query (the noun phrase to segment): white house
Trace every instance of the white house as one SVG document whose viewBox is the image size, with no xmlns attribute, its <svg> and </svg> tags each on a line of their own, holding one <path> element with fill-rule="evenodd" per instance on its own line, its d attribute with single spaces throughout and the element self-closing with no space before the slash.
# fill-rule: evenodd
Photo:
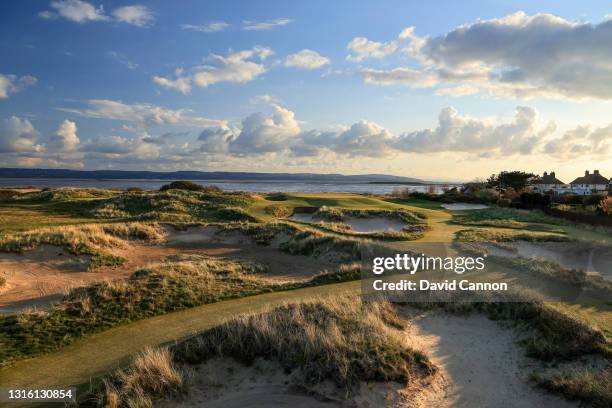
<svg viewBox="0 0 612 408">
<path fill-rule="evenodd" d="M 580 195 L 603 194 L 608 194 L 610 180 L 600 175 L 599 170 L 595 170 L 591 175 L 587 169 L 584 176 L 577 178 L 570 183 L 571 191 L 576 194 Z"/>
<path fill-rule="evenodd" d="M 546 172 L 544 172 L 542 177 L 532 183 L 532 188 L 534 192 L 544 193 L 552 191 L 556 194 L 559 194 L 565 191 L 570 191 L 570 186 L 557 179 L 554 171 L 549 174 Z"/>
</svg>

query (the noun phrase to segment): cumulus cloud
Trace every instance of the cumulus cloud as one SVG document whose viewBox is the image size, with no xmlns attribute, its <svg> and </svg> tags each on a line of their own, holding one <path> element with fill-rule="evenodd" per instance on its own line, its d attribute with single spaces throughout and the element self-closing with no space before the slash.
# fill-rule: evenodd
<svg viewBox="0 0 612 408">
<path fill-rule="evenodd" d="M 133 5 L 131 6 L 126 6 L 115 9 L 112 13 L 116 20 L 116 21 L 133 25 L 139 27 L 148 27 L 152 25 L 154 21 L 154 16 L 153 12 L 146 7 L 142 5 Z"/>
<path fill-rule="evenodd" d="M 96 7 L 87 2 L 79 0 L 61 0 L 51 2 L 50 7 L 52 11 L 47 10 L 39 13 L 40 17 L 45 19 L 61 17 L 77 23 L 85 23 L 91 21 L 108 21 L 109 17 L 105 13 L 102 5 Z"/>
<path fill-rule="evenodd" d="M 412 27 L 401 32 L 397 40 L 387 43 L 375 43 L 364 38 L 353 39 L 355 48 L 349 58 L 360 60 L 373 56 L 381 58 L 399 50 L 414 58 L 419 66 L 415 68 L 400 67 L 386 71 L 369 72 L 365 70 L 361 73 L 367 82 L 383 85 L 403 85 L 412 87 L 423 86 L 438 87 L 437 93 L 447 95 L 464 95 L 478 92 L 523 98 L 541 97 L 575 99 L 602 99 L 607 100 L 612 98 L 612 57 L 608 45 L 612 40 L 612 20 L 596 23 L 572 22 L 551 14 L 529 15 L 521 11 L 501 18 L 478 21 L 470 25 L 459 26 L 443 36 L 431 37 L 418 37 Z"/>
<path fill-rule="evenodd" d="M 271 30 L 277 27 L 285 26 L 293 22 L 293 20 L 288 18 L 278 18 L 273 20 L 261 21 L 252 21 L 248 20 L 243 22 L 243 29 L 249 31 L 264 31 Z"/>
<path fill-rule="evenodd" d="M 414 88 L 427 88 L 435 85 L 438 81 L 436 75 L 430 73 L 425 71 L 412 69 L 413 68 L 404 68 L 400 67 L 385 71 L 366 68 L 361 70 L 360 74 L 364 79 L 366 83 L 381 85 L 402 85 Z"/>
<path fill-rule="evenodd" d="M 394 137 L 391 132 L 382 126 L 370 121 L 362 120 L 349 126 L 345 126 L 341 130 L 335 131 L 323 131 L 313 130 L 305 132 L 299 138 L 291 147 L 292 154 L 296 156 L 317 156 L 324 153 L 331 153 L 353 157 L 382 157 L 391 153 Z"/>
<path fill-rule="evenodd" d="M 372 58 L 380 59 L 388 56 L 395 52 L 398 49 L 398 45 L 396 41 L 385 42 L 387 43 L 372 41 L 364 37 L 355 37 L 347 44 L 347 48 L 351 53 L 347 56 L 347 60 L 354 61 L 361 61 Z"/>
<path fill-rule="evenodd" d="M 43 11 L 39 13 L 40 17 L 46 19 L 63 18 L 76 23 L 82 24 L 94 21 L 105 22 L 114 21 L 128 24 L 140 27 L 148 27 L 152 25 L 154 21 L 154 16 L 153 12 L 143 5 L 130 5 L 117 8 L 112 11 L 112 17 L 106 14 L 102 5 L 95 6 L 88 2 L 80 0 L 59 0 L 51 2 L 50 6 L 51 10 Z"/>
<path fill-rule="evenodd" d="M 255 113 L 243 120 L 240 128 L 225 126 L 207 129 L 200 133 L 201 151 L 211 153 L 226 153 L 234 155 L 249 155 L 285 152 L 297 157 L 313 157 L 328 154 L 350 157 L 382 157 L 398 153 L 424 153 L 461 152 L 474 155 L 492 155 L 496 156 L 520 154 L 525 155 L 539 152 L 557 128 L 553 122 L 541 125 L 536 111 L 528 107 L 517 107 L 512 121 L 500 123 L 492 120 L 472 118 L 461 114 L 453 108 L 446 108 L 440 112 L 437 127 L 409 132 L 396 135 L 381 125 L 365 120 L 334 130 L 302 130 L 293 111 L 274 104 L 272 114 Z"/>
<path fill-rule="evenodd" d="M 230 27 L 231 25 L 223 21 L 213 21 L 203 25 L 183 24 L 180 26 L 183 30 L 199 32 L 210 33 L 222 31 Z"/>
<path fill-rule="evenodd" d="M 61 108 L 64 111 L 77 114 L 85 117 L 116 120 L 126 122 L 134 123 L 141 126 L 160 125 L 180 125 L 200 127 L 205 127 L 225 125 L 226 121 L 222 120 L 218 120 L 197 116 L 188 115 L 189 111 L 183 109 L 175 110 L 144 103 L 140 104 L 127 104 L 120 101 L 99 99 L 94 99 L 87 102 L 88 107 L 83 109 Z"/>
<path fill-rule="evenodd" d="M 8 75 L 0 74 L 0 99 L 8 98 L 9 94 L 18 92 L 26 87 L 31 86 L 37 83 L 37 79 L 35 77 L 27 75 L 26 76 L 18 77 L 14 75 Z"/>
<path fill-rule="evenodd" d="M 261 113 L 256 113 L 249 116 L 242 121 L 242 127 L 238 136 L 234 139 L 230 145 L 231 151 L 236 153 L 245 154 L 273 152 L 278 152 L 284 150 L 292 140 L 296 136 L 300 133 L 300 127 L 298 122 L 296 121 L 294 112 L 280 106 L 274 104 L 272 115 L 267 116 Z"/>
<path fill-rule="evenodd" d="M 158 145 L 144 142 L 141 138 L 130 138 L 114 135 L 109 136 L 97 137 L 89 141 L 82 147 L 81 151 L 88 153 L 90 158 L 102 158 L 115 159 L 122 158 L 153 159 L 159 157 L 162 148 Z"/>
<path fill-rule="evenodd" d="M 517 155 L 524 157 L 535 154 L 559 158 L 604 156 L 612 151 L 612 125 L 603 128 L 579 127 L 560 136 L 556 137 L 557 127 L 554 121 L 542 122 L 536 110 L 530 107 L 518 106 L 512 119 L 503 121 L 485 118 L 475 118 L 461 114 L 451 106 L 440 111 L 436 127 L 395 134 L 383 126 L 372 121 L 364 120 L 332 130 L 301 129 L 293 111 L 274 104 L 272 114 L 255 113 L 244 119 L 239 128 L 226 125 L 203 130 L 199 136 L 200 152 L 240 157 L 273 153 L 281 153 L 298 158 L 345 157 L 381 158 L 403 153 L 429 154 L 448 153 L 460 153 L 466 157 L 506 157 Z"/>
<path fill-rule="evenodd" d="M 173 89 L 185 94 L 190 92 L 193 85 L 204 88 L 217 83 L 226 82 L 242 83 L 251 81 L 267 71 L 266 67 L 261 62 L 274 53 L 271 49 L 266 47 L 254 47 L 250 49 L 231 53 L 226 56 L 222 56 L 214 54 L 209 55 L 204 61 L 206 65 L 201 65 L 190 68 L 187 72 L 181 68 L 176 70 L 173 77 L 169 77 L 154 76 L 153 80 L 156 84 L 169 89 Z"/>
<path fill-rule="evenodd" d="M 76 150 L 80 142 L 80 140 L 77 134 L 77 127 L 75 122 L 68 120 L 64 120 L 60 125 L 56 132 L 55 137 L 52 138 L 52 145 L 57 149 L 61 151 L 68 152 Z"/>
<path fill-rule="evenodd" d="M 21 119 L 15 116 L 13 116 L 0 122 L 0 153 L 16 153 L 41 151 L 44 148 L 38 143 L 39 133 L 27 119 Z"/>
<path fill-rule="evenodd" d="M 510 123 L 500 124 L 460 115 L 454 108 L 444 108 L 438 118 L 438 124 L 436 128 L 410 132 L 399 135 L 394 144 L 397 149 L 409 152 L 457 152 L 499 154 L 503 155 L 522 154 L 526 155 L 534 152 L 537 146 L 555 130 L 555 126 L 551 123 L 543 128 L 539 128 L 537 112 L 531 108 L 518 106 L 513 119 Z"/>
<path fill-rule="evenodd" d="M 229 148 L 230 144 L 234 142 L 240 133 L 239 129 L 228 126 L 221 126 L 219 127 L 205 129 L 199 134 L 198 141 L 202 142 L 200 148 L 201 152 L 212 153 L 227 153 Z"/>
<path fill-rule="evenodd" d="M 321 67 L 330 63 L 329 58 L 322 56 L 315 51 L 307 49 L 303 49 L 297 53 L 287 56 L 285 60 L 285 66 L 311 70 L 317 69 Z"/>
<path fill-rule="evenodd" d="M 561 137 L 552 140 L 545 145 L 543 149 L 545 153 L 560 159 L 570 159 L 587 155 L 605 157 L 609 157 L 612 152 L 612 124 L 605 127 L 595 128 L 589 125 L 585 125 L 579 126 L 564 133 Z"/>
</svg>

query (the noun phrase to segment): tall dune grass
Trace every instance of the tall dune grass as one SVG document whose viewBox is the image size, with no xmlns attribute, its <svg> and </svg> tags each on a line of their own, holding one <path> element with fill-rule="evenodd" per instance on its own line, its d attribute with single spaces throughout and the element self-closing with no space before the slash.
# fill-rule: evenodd
<svg viewBox="0 0 612 408">
<path fill-rule="evenodd" d="M 200 333 L 175 345 L 170 349 L 148 349 L 134 361 L 133 365 L 105 379 L 102 386 L 83 398 L 82 405 L 91 405 L 113 407 L 151 407 L 156 399 L 171 397 L 185 390 L 187 380 L 181 372 L 189 371 L 189 365 L 200 364 L 217 357 L 230 357 L 247 364 L 260 358 L 278 361 L 286 371 L 297 370 L 297 376 L 292 376 L 292 381 L 310 385 L 327 380 L 334 382 L 348 397 L 361 381 L 391 381 L 408 384 L 425 379 L 435 374 L 437 370 L 424 354 L 408 347 L 404 333 L 399 330 L 406 323 L 398 317 L 391 305 L 385 302 L 364 303 L 355 297 L 338 297 L 287 304 L 262 313 L 240 315 L 221 325 Z"/>
</svg>

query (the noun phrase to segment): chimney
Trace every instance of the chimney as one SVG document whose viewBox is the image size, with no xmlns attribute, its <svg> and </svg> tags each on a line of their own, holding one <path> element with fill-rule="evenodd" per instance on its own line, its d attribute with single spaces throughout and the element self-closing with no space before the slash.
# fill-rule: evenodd
<svg viewBox="0 0 612 408">
<path fill-rule="evenodd" d="M 594 170 L 594 174 L 598 175 L 599 174 L 599 170 Z"/>
<path fill-rule="evenodd" d="M 549 174 L 554 178 L 555 176 L 555 172 L 554 171 Z"/>
<path fill-rule="evenodd" d="M 585 170 L 585 176 L 588 176 L 589 175 L 589 171 L 587 170 Z"/>
<path fill-rule="evenodd" d="M 546 171 L 543 173 L 543 177 L 546 177 L 547 176 L 547 172 Z"/>
</svg>

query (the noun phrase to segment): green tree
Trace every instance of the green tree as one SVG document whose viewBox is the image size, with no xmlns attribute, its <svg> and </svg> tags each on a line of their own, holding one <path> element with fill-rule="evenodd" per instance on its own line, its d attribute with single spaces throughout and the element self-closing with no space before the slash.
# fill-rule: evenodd
<svg viewBox="0 0 612 408">
<path fill-rule="evenodd" d="M 537 180 L 538 177 L 532 173 L 523 172 L 521 171 L 503 171 L 496 175 L 494 174 L 487 179 L 487 186 L 490 188 L 495 188 L 501 191 L 502 190 L 510 187 L 519 192 L 525 189 L 528 183 Z"/>
</svg>

